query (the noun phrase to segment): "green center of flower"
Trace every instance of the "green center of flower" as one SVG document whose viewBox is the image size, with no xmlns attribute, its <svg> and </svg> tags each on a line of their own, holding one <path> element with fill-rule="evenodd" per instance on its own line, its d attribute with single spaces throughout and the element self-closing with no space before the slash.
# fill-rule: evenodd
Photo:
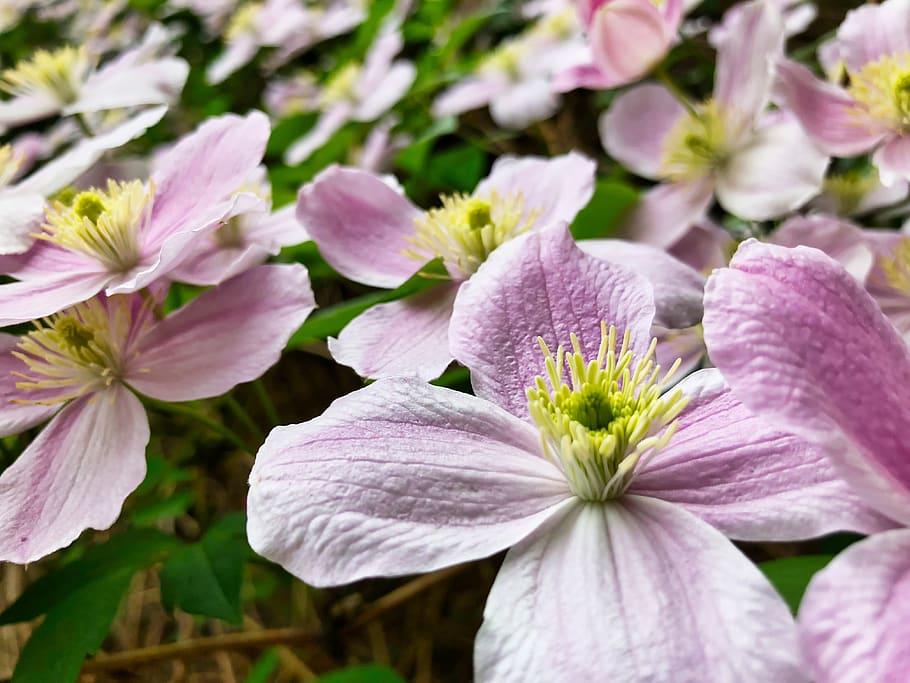
<svg viewBox="0 0 910 683">
<path fill-rule="evenodd" d="M 573 353 L 566 354 L 561 346 L 554 356 L 543 340 L 538 338 L 545 360 L 546 377 L 538 377 L 534 386 L 527 389 L 529 413 L 540 432 L 545 455 L 562 469 L 574 494 L 586 501 L 603 501 L 619 497 L 630 484 L 637 465 L 644 458 L 650 457 L 667 444 L 676 429 L 675 419 L 685 407 L 688 400 L 679 389 L 665 394 L 663 390 L 679 366 L 679 359 L 662 378 L 661 369 L 654 361 L 655 339 L 643 357 L 637 359 L 630 349 L 630 335 L 627 331 L 617 352 L 617 330 L 602 323 L 601 343 L 596 358 L 586 361 L 576 335 L 571 335 Z M 564 378 L 566 366 L 569 373 L 568 381 Z"/>
<path fill-rule="evenodd" d="M 730 141 L 725 120 L 719 107 L 712 101 L 708 101 L 682 117 L 667 136 L 661 168 L 661 174 L 669 180 L 678 181 L 696 180 L 721 168 L 729 156 Z"/>
<path fill-rule="evenodd" d="M 79 92 L 91 66 L 87 53 L 83 48 L 65 47 L 54 51 L 39 50 L 29 59 L 19 63 L 13 68 L 4 70 L 0 76 L 0 89 L 13 95 L 27 95 L 42 94 L 49 95 L 62 105 L 70 104 L 78 98 Z"/>
<path fill-rule="evenodd" d="M 430 210 L 415 220 L 415 233 L 409 240 L 413 247 L 405 251 L 406 255 L 422 263 L 440 256 L 452 277 L 463 279 L 474 273 L 493 251 L 507 241 L 529 230 L 536 220 L 538 211 L 524 212 L 524 197 L 520 193 L 505 198 L 494 192 L 482 197 L 459 194 L 441 197 L 442 207 Z"/>
<path fill-rule="evenodd" d="M 34 330 L 21 338 L 13 354 L 27 366 L 28 373 L 14 373 L 19 379 L 16 385 L 18 389 L 28 392 L 42 392 L 32 400 L 20 401 L 26 403 L 57 404 L 112 385 L 123 375 L 127 343 L 132 323 L 130 297 L 118 296 L 105 301 L 95 298 L 45 319 L 34 322 Z"/>
<path fill-rule="evenodd" d="M 850 83 L 848 90 L 853 99 L 862 106 L 866 114 L 888 126 L 906 129 L 910 124 L 910 53 L 900 55 L 887 55 L 865 65 L 857 72 L 849 72 Z"/>
<path fill-rule="evenodd" d="M 48 212 L 43 232 L 39 233 L 36 237 L 56 244 L 66 249 L 78 252 L 98 260 L 112 272 L 120 273 L 128 271 L 140 261 L 140 249 L 138 239 L 139 230 L 150 212 L 154 190 L 152 186 L 147 187 L 140 181 L 120 183 L 109 180 L 107 190 L 91 189 L 74 195 L 71 201 L 56 201 Z"/>
</svg>

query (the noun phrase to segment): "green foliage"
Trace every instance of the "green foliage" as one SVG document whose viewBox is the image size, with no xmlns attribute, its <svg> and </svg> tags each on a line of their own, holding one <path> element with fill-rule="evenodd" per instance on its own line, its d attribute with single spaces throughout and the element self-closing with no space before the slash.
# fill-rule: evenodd
<svg viewBox="0 0 910 683">
<path fill-rule="evenodd" d="M 589 203 L 576 217 L 571 226 L 571 230 L 576 239 L 604 238 L 612 235 L 616 230 L 619 221 L 622 217 L 636 202 L 638 198 L 638 194 L 634 187 L 620 181 L 604 179 L 597 179 L 594 195 Z"/>
<path fill-rule="evenodd" d="M 272 675 L 276 672 L 280 664 L 280 660 L 277 649 L 273 648 L 262 654 L 254 664 L 247 677 L 244 683 L 268 683 L 271 679 Z"/>
<path fill-rule="evenodd" d="M 376 665 L 368 665 L 364 666 L 356 666 L 329 673 L 319 677 L 316 683 L 405 683 L 404 679 L 394 670 L 387 667 Z"/>
<path fill-rule="evenodd" d="M 813 576 L 825 567 L 835 557 L 825 553 L 824 555 L 808 555 L 791 557 L 764 562 L 758 565 L 787 603 L 791 610 L 796 613 L 806 589 Z"/>
</svg>

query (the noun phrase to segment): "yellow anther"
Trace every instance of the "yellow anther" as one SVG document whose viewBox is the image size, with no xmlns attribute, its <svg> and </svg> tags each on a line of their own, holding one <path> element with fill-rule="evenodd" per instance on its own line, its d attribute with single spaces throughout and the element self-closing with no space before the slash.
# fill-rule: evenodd
<svg viewBox="0 0 910 683">
<path fill-rule="evenodd" d="M 833 174 L 825 179 L 823 188 L 825 194 L 834 199 L 836 213 L 840 215 L 848 215 L 854 213 L 860 206 L 863 199 L 876 188 L 879 182 L 876 172 L 862 171 L 854 171 L 837 174 Z"/>
<path fill-rule="evenodd" d="M 24 160 L 23 156 L 16 153 L 10 145 L 0 145 L 0 188 L 7 186 L 17 177 L 22 167 Z"/>
<path fill-rule="evenodd" d="M 22 95 L 43 93 L 51 96 L 62 105 L 70 104 L 77 99 L 82 85 L 91 67 L 90 61 L 84 48 L 65 47 L 54 51 L 39 50 L 29 59 L 19 63 L 13 68 L 4 70 L 0 79 L 0 89 L 14 95 Z"/>
<path fill-rule="evenodd" d="M 714 101 L 708 101 L 686 115 L 676 124 L 667 137 L 661 168 L 661 174 L 668 179 L 675 181 L 696 180 L 718 170 L 725 162 L 729 154 L 730 142 L 725 120 L 719 107 Z"/>
<path fill-rule="evenodd" d="M 234 12 L 227 26 L 223 35 L 228 42 L 232 42 L 246 35 L 256 32 L 256 23 L 263 7 L 263 2 L 247 2 Z"/>
<path fill-rule="evenodd" d="M 319 98 L 320 105 L 324 107 L 341 102 L 353 100 L 357 93 L 356 88 L 363 67 L 358 62 L 350 62 L 336 72 L 327 82 Z"/>
<path fill-rule="evenodd" d="M 849 72 L 849 92 L 855 101 L 860 104 L 865 115 L 869 116 L 887 126 L 906 129 L 910 126 L 910 53 L 906 54 L 884 56 L 863 66 L 859 72 Z"/>
</svg>

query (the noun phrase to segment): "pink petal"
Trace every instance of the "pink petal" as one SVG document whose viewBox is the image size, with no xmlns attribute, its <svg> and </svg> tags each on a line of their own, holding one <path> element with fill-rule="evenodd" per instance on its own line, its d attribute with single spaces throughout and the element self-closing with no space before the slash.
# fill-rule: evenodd
<svg viewBox="0 0 910 683">
<path fill-rule="evenodd" d="M 495 192 L 506 198 L 520 194 L 524 201 L 523 207 L 526 216 L 533 213 L 535 217 L 534 227 L 547 228 L 562 222 L 570 223 L 580 210 L 585 207 L 593 196 L 596 170 L 596 163 L 587 157 L 575 152 L 551 158 L 502 156 L 497 159 L 488 177 L 480 182 L 474 192 L 475 196 L 482 197 Z"/>
<path fill-rule="evenodd" d="M 818 250 L 802 247 L 791 249 L 750 241 L 741 246 L 728 269 L 715 270 L 706 287 L 704 324 L 706 341 L 712 361 L 720 369 L 738 399 L 760 416 L 826 450 L 843 477 L 864 497 L 866 503 L 893 518 L 910 522 L 910 449 L 904 432 L 910 421 L 910 351 L 875 302 L 841 266 Z"/>
<path fill-rule="evenodd" d="M 475 647 L 475 670 L 478 683 L 505 681 L 609 681 L 614 683 L 751 682 L 802 683 L 794 622 L 784 603 L 756 567 L 715 530 L 682 509 L 654 499 L 627 496 L 611 504 L 580 506 L 545 533 L 540 531 L 510 550 L 490 593 Z"/>
<path fill-rule="evenodd" d="M 873 162 L 878 169 L 883 185 L 890 186 L 910 179 L 910 136 L 901 135 L 888 141 L 876 151 L 873 157 Z"/>
<path fill-rule="evenodd" d="M 651 0 L 613 0 L 602 5 L 594 12 L 588 32 L 594 61 L 598 68 L 614 86 L 632 82 L 644 76 L 665 56 L 674 37 L 675 28 L 668 25 L 663 15 Z"/>
<path fill-rule="evenodd" d="M 402 253 L 411 246 L 408 240 L 415 233 L 415 220 L 422 214 L 410 201 L 390 187 L 377 175 L 356 169 L 332 166 L 319 174 L 314 181 L 301 189 L 298 199 L 297 216 L 318 246 L 323 257 L 343 275 L 355 281 L 378 287 L 394 288 L 403 283 L 423 265 Z"/>
<path fill-rule="evenodd" d="M 388 72 L 380 82 L 360 101 L 354 113 L 353 118 L 359 121 L 372 121 L 377 119 L 397 104 L 409 91 L 416 77 L 417 72 L 414 64 L 410 61 L 402 60 L 392 64 Z"/>
<path fill-rule="evenodd" d="M 220 84 L 234 73 L 254 59 L 260 48 L 258 41 L 249 36 L 244 36 L 228 43 L 225 48 L 208 66 L 206 70 L 206 81 L 211 85 Z"/>
<path fill-rule="evenodd" d="M 259 452 L 250 479 L 248 535 L 252 548 L 313 586 L 327 586 L 352 582 L 365 577 L 399 575 L 422 572 L 491 555 L 520 540 L 574 501 L 558 468 L 538 455 L 537 431 L 497 407 L 474 397 L 407 379 L 385 379 L 335 401 L 323 415 L 307 423 L 274 429 Z"/>
<path fill-rule="evenodd" d="M 25 399 L 34 397 L 16 387 L 21 378 L 12 373 L 25 373 L 28 369 L 23 362 L 11 354 L 16 349 L 19 338 L 11 334 L 0 333 L 0 437 L 17 434 L 38 425 L 52 417 L 60 406 L 48 406 L 17 402 Z"/>
<path fill-rule="evenodd" d="M 551 86 L 549 78 L 544 75 L 515 83 L 504 89 L 491 99 L 489 106 L 492 119 L 500 127 L 520 130 L 528 127 L 534 123 L 548 119 L 558 111 L 561 99 Z"/>
<path fill-rule="evenodd" d="M 654 324 L 667 328 L 686 328 L 700 323 L 703 311 L 702 301 L 705 277 L 664 251 L 649 245 L 612 239 L 578 241 L 578 247 L 585 252 L 602 260 L 626 267 L 645 277 L 653 287 L 656 311 Z"/>
<path fill-rule="evenodd" d="M 461 283 L 446 283 L 404 299 L 374 306 L 350 322 L 336 339 L 329 339 L 329 349 L 335 361 L 353 368 L 362 377 L 375 378 L 409 376 L 428 381 L 438 377 L 453 361 L 448 342 L 449 325 L 454 299 Z"/>
<path fill-rule="evenodd" d="M 88 78 L 77 101 L 65 108 L 64 113 L 69 114 L 86 113 L 114 109 L 170 103 L 178 98 L 189 73 L 189 66 L 185 60 L 178 58 L 164 58 L 128 65 L 118 64 L 103 68 Z"/>
<path fill-rule="evenodd" d="M 679 428 L 669 444 L 643 466 L 636 475 L 629 492 L 658 498 L 680 505 L 730 537 L 748 541 L 787 541 L 805 539 L 845 530 L 869 533 L 892 527 L 891 523 L 866 507 L 851 491 L 830 463 L 825 453 L 797 437 L 775 429 L 771 423 L 753 414 L 734 397 L 717 369 L 699 371 L 677 385 L 691 400 L 679 419 Z"/>
<path fill-rule="evenodd" d="M 569 348 L 571 332 L 577 335 L 585 352 L 593 359 L 601 342 L 601 321 L 617 327 L 620 335 L 628 329 L 632 335 L 632 348 L 641 353 L 648 345 L 654 310 L 652 290 L 645 279 L 629 270 L 590 256 L 578 249 L 566 227 L 556 227 L 514 240 L 497 249 L 475 275 L 463 285 L 456 299 L 450 327 L 449 347 L 456 359 L 471 370 L 472 383 L 476 394 L 494 402 L 520 417 L 527 416 L 526 389 L 534 385 L 535 376 L 545 375 L 544 359 L 536 339 L 542 337 L 554 353 L 560 344 Z"/>
<path fill-rule="evenodd" d="M 552 87 L 555 92 L 564 93 L 580 88 L 596 90 L 604 90 L 619 85 L 614 77 L 604 73 L 594 64 L 583 64 L 567 68 L 553 76 Z"/>
<path fill-rule="evenodd" d="M 284 160 L 287 165 L 296 165 L 305 161 L 317 150 L 329 141 L 352 117 L 352 112 L 349 105 L 343 103 L 332 107 L 322 113 L 312 128 L 303 136 L 289 146 L 284 155 Z"/>
<path fill-rule="evenodd" d="M 0 478 L 0 560 L 25 564 L 39 559 L 70 544 L 87 528 L 107 529 L 117 520 L 126 497 L 143 481 L 146 472 L 145 449 L 149 439 L 148 421 L 142 404 L 126 389 L 118 384 L 105 391 L 80 399 L 60 412 Z"/>
<path fill-rule="evenodd" d="M 123 379 L 141 393 L 165 401 L 185 401 L 221 395 L 240 383 L 255 380 L 277 361 L 289 339 L 316 306 L 305 267 L 295 265 L 266 265 L 255 268 L 201 295 L 151 328 L 138 342 L 136 356 Z"/>
<path fill-rule="evenodd" d="M 910 52 L 910 4 L 902 0 L 890 0 L 878 5 L 866 5 L 850 11 L 836 34 L 841 53 L 851 71 L 859 71 L 864 65 L 885 56 L 899 56 Z"/>
<path fill-rule="evenodd" d="M 0 255 L 19 254 L 28 250 L 35 241 L 34 234 L 39 231 L 44 218 L 45 200 L 41 194 L 28 193 L 15 189 L 11 191 L 0 191 Z"/>
<path fill-rule="evenodd" d="M 907 616 L 910 612 L 910 530 L 899 530 L 874 536 L 849 548 L 833 560 L 830 565 L 814 577 L 804 597 L 799 613 L 799 628 L 804 655 L 814 680 L 820 683 L 901 683 L 910 669 L 910 639 L 908 635 Z"/>
<path fill-rule="evenodd" d="M 49 275 L 42 279 L 33 279 L 0 285 L 0 327 L 22 323 L 48 316 L 88 299 L 98 293 L 111 278 L 107 273 L 89 272 L 77 272 L 58 275 Z"/>
<path fill-rule="evenodd" d="M 705 219 L 694 224 L 675 242 L 668 249 L 670 254 L 700 272 L 710 272 L 713 268 L 725 266 L 729 259 L 729 255 L 734 249 L 734 241 L 729 233 L 709 219 Z"/>
<path fill-rule="evenodd" d="M 704 218 L 713 198 L 714 188 L 714 180 L 709 177 L 697 181 L 659 184 L 642 195 L 638 202 L 623 219 L 621 227 L 625 237 L 634 241 L 643 242 L 661 248 L 668 248 L 684 237 L 693 225 Z"/>
<path fill-rule="evenodd" d="M 387 76 L 392 68 L 394 59 L 403 48 L 404 42 L 401 33 L 397 30 L 386 30 L 380 30 L 379 35 L 375 38 L 365 57 L 357 88 L 357 96 L 361 99 L 368 97 L 381 87 L 383 81 Z"/>
<path fill-rule="evenodd" d="M 747 220 L 768 220 L 799 208 L 821 191 L 829 160 L 806 135 L 797 121 L 790 117 L 757 130 L 747 144 L 735 152 L 718 175 L 716 189 L 718 201 L 727 211 Z"/>
<path fill-rule="evenodd" d="M 670 92 L 660 85 L 647 84 L 629 90 L 617 97 L 606 114 L 601 117 L 599 125 L 601 141 L 607 152 L 635 174 L 655 180 L 660 177 L 664 154 L 664 145 L 666 136 L 685 113 L 684 109 Z"/>
<path fill-rule="evenodd" d="M 817 248 L 836 260 L 859 282 L 865 282 L 874 262 L 871 239 L 865 230 L 847 221 L 825 215 L 794 216 L 782 224 L 771 234 L 769 241 L 782 246 L 793 247 L 803 245 Z"/>
<path fill-rule="evenodd" d="M 785 59 L 778 62 L 775 98 L 795 114 L 810 137 L 828 154 L 846 157 L 866 153 L 876 146 L 887 133 L 877 125 L 865 119 L 862 110 L 847 93 L 837 86 L 819 80 L 803 65 Z"/>
<path fill-rule="evenodd" d="M 486 106 L 491 100 L 498 93 L 505 87 L 504 83 L 480 78 L 468 78 L 444 91 L 437 97 L 432 106 L 432 114 L 438 118 L 451 115 L 456 115 Z"/>
<path fill-rule="evenodd" d="M 16 127 L 46 118 L 55 114 L 60 110 L 60 105 L 47 94 L 35 94 L 17 96 L 5 101 L 0 101 L 0 134 L 4 133 L 6 129 Z"/>
</svg>

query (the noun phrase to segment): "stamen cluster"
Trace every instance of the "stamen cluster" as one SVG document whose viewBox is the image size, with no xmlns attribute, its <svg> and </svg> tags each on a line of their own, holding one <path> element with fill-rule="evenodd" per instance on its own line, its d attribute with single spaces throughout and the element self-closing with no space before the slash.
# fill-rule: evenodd
<svg viewBox="0 0 910 683">
<path fill-rule="evenodd" d="M 10 184 L 18 175 L 23 163 L 23 157 L 15 152 L 11 145 L 0 145 L 0 189 Z"/>
<path fill-rule="evenodd" d="M 849 94 L 864 108 L 866 114 L 888 126 L 906 129 L 910 126 L 910 53 L 900 55 L 887 55 L 867 64 L 858 72 L 850 74 Z"/>
<path fill-rule="evenodd" d="M 713 101 L 709 101 L 695 108 L 680 120 L 668 135 L 660 174 L 673 181 L 695 180 L 710 174 L 723 166 L 730 152 L 729 132 L 719 106 Z"/>
<path fill-rule="evenodd" d="M 39 50 L 29 59 L 21 62 L 13 68 L 4 70 L 0 76 L 0 89 L 13 95 L 49 94 L 62 105 L 70 104 L 78 98 L 81 87 L 91 66 L 87 51 L 83 48 L 65 47 L 54 51 Z"/>
</svg>

